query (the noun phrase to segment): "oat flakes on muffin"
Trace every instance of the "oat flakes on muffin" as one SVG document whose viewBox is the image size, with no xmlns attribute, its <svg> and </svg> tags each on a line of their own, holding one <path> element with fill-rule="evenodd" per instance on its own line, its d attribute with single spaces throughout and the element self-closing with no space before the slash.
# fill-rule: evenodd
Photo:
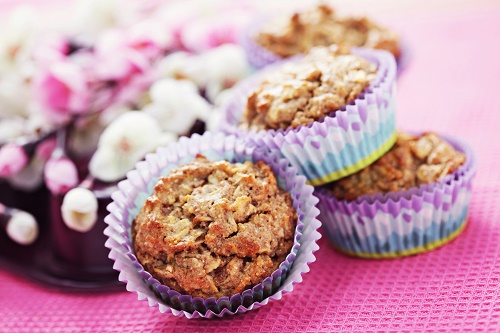
<svg viewBox="0 0 500 333">
<path fill-rule="evenodd" d="M 465 155 L 457 151 L 448 143 L 434 133 L 425 133 L 419 137 L 412 136 L 400 132 L 397 141 L 393 148 L 373 164 L 354 174 L 332 183 L 327 186 L 338 200 L 352 201 L 361 196 L 369 194 L 395 192 L 408 189 L 437 181 L 445 176 L 454 172 L 465 162 Z"/>
<path fill-rule="evenodd" d="M 290 195 L 278 187 L 273 171 L 264 161 L 253 164 L 249 162 L 232 164 L 226 161 L 211 162 L 199 154 L 195 160 L 180 166 L 161 178 L 135 220 L 133 226 L 134 251 L 143 267 L 163 284 L 181 293 L 203 298 L 229 296 L 243 291 L 259 283 L 275 271 L 291 250 L 297 219 Z"/>
<path fill-rule="evenodd" d="M 377 67 L 373 64 L 359 56 L 351 54 L 349 48 L 332 46 L 314 48 L 304 59 L 296 63 L 289 63 L 270 75 L 249 94 L 242 126 L 251 129 L 261 130 L 295 128 L 320 119 L 339 109 L 352 101 L 367 88 L 376 77 Z"/>
<path fill-rule="evenodd" d="M 256 42 L 265 48 L 282 57 L 287 57 L 298 54 L 305 53 L 314 46 L 328 46 L 333 44 L 381 49 L 389 51 L 397 58 L 400 54 L 399 38 L 397 34 L 390 30 L 382 27 L 365 17 L 338 17 L 333 8 L 323 4 L 308 10 L 277 18 L 265 25 L 255 38 Z"/>
</svg>

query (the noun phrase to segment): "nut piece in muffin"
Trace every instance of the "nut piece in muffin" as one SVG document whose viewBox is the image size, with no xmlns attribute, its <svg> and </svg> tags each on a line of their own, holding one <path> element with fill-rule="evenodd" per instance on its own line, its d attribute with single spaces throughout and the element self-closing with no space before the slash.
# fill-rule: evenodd
<svg viewBox="0 0 500 333">
<path fill-rule="evenodd" d="M 397 34 L 385 28 L 381 27 L 365 17 L 338 17 L 332 8 L 323 4 L 309 10 L 289 16 L 283 16 L 273 20 L 259 32 L 255 38 L 256 42 L 265 48 L 282 57 L 287 57 L 298 54 L 305 53 L 314 46 L 328 46 L 333 44 L 381 49 L 389 51 L 397 58 L 400 53 L 399 38 Z"/>
<path fill-rule="evenodd" d="M 290 195 L 279 187 L 270 166 L 261 161 L 254 164 L 250 162 L 232 164 L 226 161 L 209 162 L 204 156 L 198 155 L 194 161 L 180 166 L 161 178 L 133 223 L 134 250 L 140 263 L 160 282 L 181 293 L 204 298 L 228 296 L 239 293 L 260 283 L 274 272 L 285 259 L 293 245 L 297 218 Z"/>
<path fill-rule="evenodd" d="M 397 141 L 391 150 L 373 164 L 358 172 L 347 177 L 327 185 L 337 199 L 350 201 L 367 194 L 385 193 L 405 190 L 425 184 L 435 182 L 447 175 L 456 171 L 465 161 L 465 155 L 457 151 L 448 143 L 434 133 L 425 133 L 419 137 L 415 137 L 400 132 Z"/>
<path fill-rule="evenodd" d="M 349 48 L 332 46 L 315 48 L 303 59 L 297 63 L 289 63 L 270 75 L 249 94 L 244 117 L 241 127 L 251 129 L 259 130 L 295 128 L 320 119 L 339 109 L 352 101 L 367 88 L 376 76 L 377 67 L 363 58 L 349 53 Z"/>
</svg>

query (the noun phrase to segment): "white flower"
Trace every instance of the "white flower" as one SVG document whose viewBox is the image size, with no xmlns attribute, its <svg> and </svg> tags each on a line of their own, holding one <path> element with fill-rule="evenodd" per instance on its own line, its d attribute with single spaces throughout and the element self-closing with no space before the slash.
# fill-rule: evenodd
<svg viewBox="0 0 500 333">
<path fill-rule="evenodd" d="M 34 217 L 30 214 L 26 212 L 22 211 L 14 211 L 11 218 L 8 222 L 6 229 L 8 236 L 14 241 L 22 245 L 30 245 L 37 239 L 38 235 L 38 225 Z"/>
<path fill-rule="evenodd" d="M 216 48 L 200 56 L 200 62 L 205 63 L 206 73 L 206 80 L 205 88 L 207 97 L 212 101 L 215 101 L 219 93 L 224 90 L 231 87 L 244 78 L 248 76 L 249 72 L 249 65 L 244 51 L 241 47 L 236 45 L 227 44 Z"/>
<path fill-rule="evenodd" d="M 28 50 L 33 39 L 36 28 L 35 23 L 37 22 L 35 10 L 29 6 L 25 5 L 16 7 L 6 21 L 2 25 L 2 32 L 0 35 L 0 73 L 4 73 L 12 70 L 19 65 L 20 62 L 27 60 L 28 54 Z"/>
<path fill-rule="evenodd" d="M 28 107 L 30 99 L 30 88 L 26 83 L 25 79 L 20 75 L 11 73 L 11 74 L 3 76 L 0 73 L 0 118 L 17 116 L 26 117 L 28 113 Z"/>
<path fill-rule="evenodd" d="M 76 29 L 75 33 L 84 34 L 89 38 L 93 39 L 97 37 L 99 33 L 108 28 L 123 27 L 128 25 L 136 20 L 137 6 L 140 2 L 121 0 L 79 0 L 75 11 L 76 15 L 73 20 L 72 24 L 72 28 Z"/>
<path fill-rule="evenodd" d="M 161 78 L 181 78 L 192 79 L 187 76 L 187 72 L 193 57 L 189 53 L 185 52 L 175 52 L 160 60 L 156 67 L 157 74 Z"/>
<path fill-rule="evenodd" d="M 40 112 L 38 107 L 34 108 L 29 107 L 29 114 L 27 119 L 25 123 L 24 133 L 28 135 L 33 135 L 37 133 L 46 133 L 52 130 L 54 127 L 53 123 L 49 119 L 44 113 Z"/>
<path fill-rule="evenodd" d="M 14 117 L 10 118 L 0 119 L 0 144 L 8 142 L 19 137 L 23 134 L 24 124 L 25 122 L 23 118 L 19 117 Z"/>
<path fill-rule="evenodd" d="M 181 52 L 175 53 L 165 58 L 159 65 L 159 72 L 161 77 L 182 78 L 192 81 L 197 85 L 199 89 L 204 89 L 209 100 L 213 102 L 221 91 L 231 87 L 244 78 L 248 76 L 250 69 L 244 50 L 240 46 L 229 44 L 225 44 L 199 55 L 191 55 Z"/>
<path fill-rule="evenodd" d="M 140 160 L 148 153 L 153 151 L 158 147 L 176 139 L 175 135 L 162 132 L 161 128 L 155 119 L 149 115 L 142 112 L 135 111 L 131 111 L 123 114 L 110 124 L 104 131 L 99 140 L 98 147 L 89 164 L 89 169 L 91 174 L 98 179 L 108 182 L 116 181 L 124 178 L 127 172 L 134 168 L 135 164 Z"/>
<path fill-rule="evenodd" d="M 150 90 L 150 95 L 153 102 L 142 110 L 157 119 L 163 129 L 167 131 L 179 134 L 185 134 L 190 130 L 196 119 L 205 120 L 209 117 L 212 108 L 210 104 L 198 94 L 198 90 L 195 84 L 186 80 L 163 79 L 154 83 Z"/>
<path fill-rule="evenodd" d="M 61 208 L 62 218 L 67 227 L 78 232 L 86 232 L 91 230 L 97 221 L 98 203 L 96 196 L 89 190 L 84 188 L 74 188 L 65 195 Z"/>
</svg>

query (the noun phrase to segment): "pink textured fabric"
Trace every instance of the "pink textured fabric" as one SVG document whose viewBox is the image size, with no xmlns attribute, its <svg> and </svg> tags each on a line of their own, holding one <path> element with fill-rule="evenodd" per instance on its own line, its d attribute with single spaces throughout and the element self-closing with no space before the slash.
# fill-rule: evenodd
<svg viewBox="0 0 500 333">
<path fill-rule="evenodd" d="M 0 269 L 0 332 L 283 332 L 492 332 L 500 329 L 500 176 L 498 168 L 500 161 L 499 127 L 500 123 L 500 47 L 497 40 L 500 35 L 500 7 L 494 9 L 421 18 L 406 18 L 395 23 L 411 46 L 413 57 L 409 68 L 400 80 L 398 100 L 398 123 L 402 129 L 433 130 L 460 136 L 475 147 L 479 160 L 479 168 L 470 209 L 469 225 L 460 237 L 446 246 L 433 252 L 404 259 L 373 261 L 349 258 L 335 252 L 325 239 L 320 240 L 317 260 L 294 291 L 283 299 L 243 315 L 213 320 L 189 320 L 160 313 L 128 292 L 94 295 L 75 295 L 55 292 L 23 280 Z"/>
</svg>

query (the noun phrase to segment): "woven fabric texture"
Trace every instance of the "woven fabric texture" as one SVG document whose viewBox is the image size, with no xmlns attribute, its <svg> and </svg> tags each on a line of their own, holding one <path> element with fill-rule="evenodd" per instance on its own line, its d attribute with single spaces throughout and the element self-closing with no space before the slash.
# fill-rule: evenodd
<svg viewBox="0 0 500 333">
<path fill-rule="evenodd" d="M 350 258 L 335 252 L 325 238 L 321 239 L 317 259 L 304 279 L 291 294 L 256 311 L 223 319 L 207 320 L 189 320 L 161 313 L 127 292 L 92 295 L 59 293 L 27 281 L 0 268 L 0 332 L 258 332 L 500 332 L 500 142 L 500 47 L 497 40 L 500 35 L 500 6 L 487 10 L 431 15 L 424 19 L 410 16 L 393 23 L 404 35 L 412 51 L 411 63 L 399 81 L 397 101 L 397 118 L 400 129 L 433 130 L 458 136 L 469 142 L 475 149 L 479 160 L 479 168 L 472 197 L 468 227 L 455 241 L 433 252 L 403 259 L 374 261 Z"/>
</svg>

